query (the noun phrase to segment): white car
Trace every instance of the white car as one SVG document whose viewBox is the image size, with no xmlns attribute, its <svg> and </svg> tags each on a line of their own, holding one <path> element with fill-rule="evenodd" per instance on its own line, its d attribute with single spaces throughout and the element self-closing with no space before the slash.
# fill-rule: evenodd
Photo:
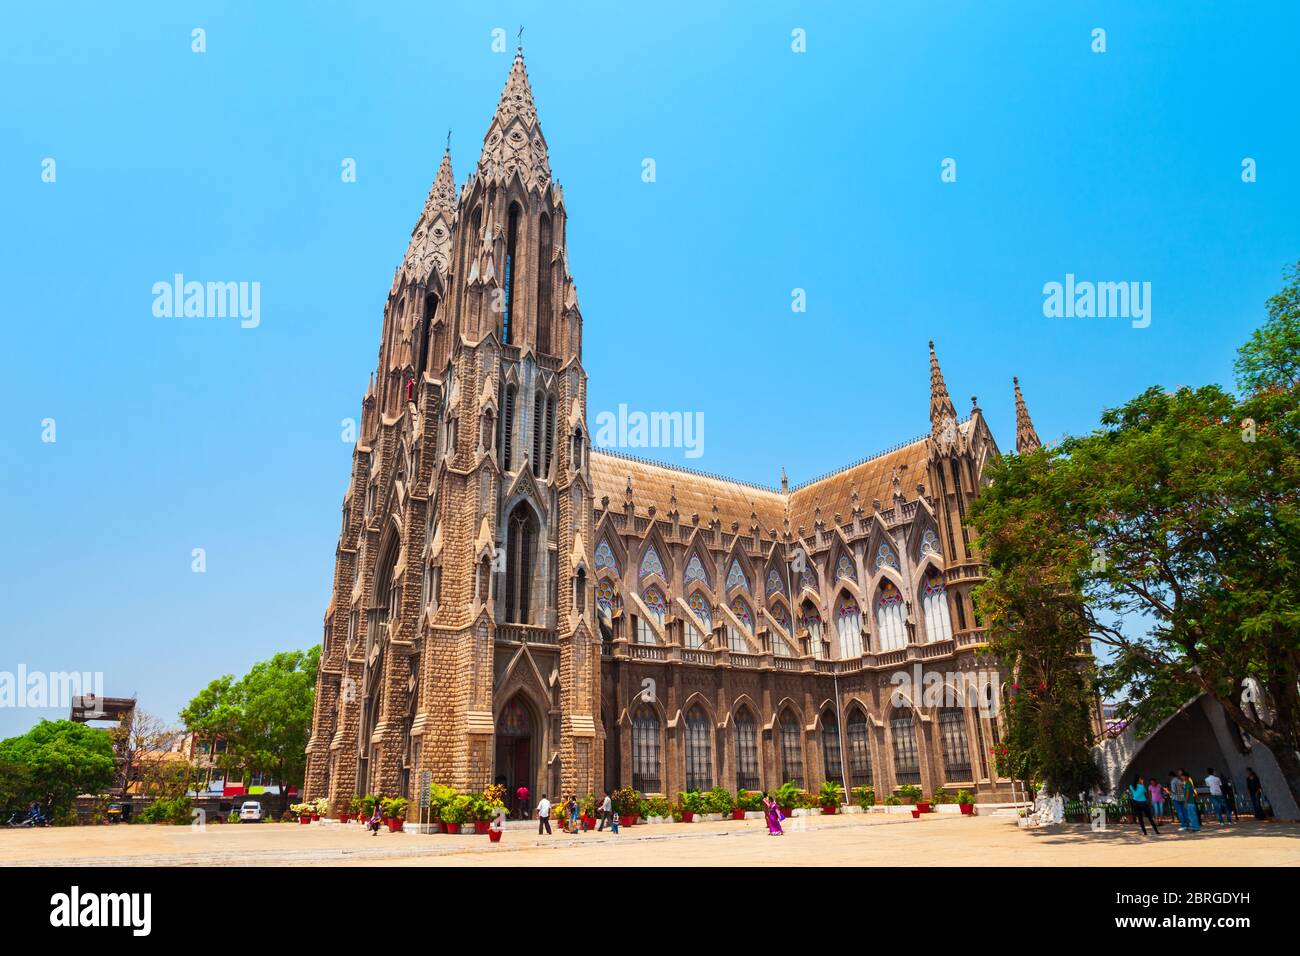
<svg viewBox="0 0 1300 956">
<path fill-rule="evenodd" d="M 263 811 L 260 802 L 254 801 L 249 801 L 242 804 L 239 813 L 239 818 L 241 822 L 261 822 L 263 819 Z"/>
</svg>

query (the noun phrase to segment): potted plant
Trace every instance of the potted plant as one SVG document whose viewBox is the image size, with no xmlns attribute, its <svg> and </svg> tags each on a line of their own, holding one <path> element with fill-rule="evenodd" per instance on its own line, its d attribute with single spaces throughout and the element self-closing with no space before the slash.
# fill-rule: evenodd
<svg viewBox="0 0 1300 956">
<path fill-rule="evenodd" d="M 749 803 L 749 792 L 742 788 L 737 791 L 735 803 L 731 812 L 732 819 L 737 820 L 743 820 Z"/>
<path fill-rule="evenodd" d="M 311 823 L 311 814 L 312 804 L 306 803 L 299 803 L 291 805 L 290 810 L 297 815 L 298 822 L 305 825 Z"/>
<path fill-rule="evenodd" d="M 861 807 L 864 811 L 875 805 L 875 794 L 874 787 L 870 786 L 853 787 L 852 794 L 855 802 L 857 806 Z"/>
<path fill-rule="evenodd" d="M 430 799 L 429 803 L 430 819 L 437 821 L 440 832 L 445 833 L 449 832 L 445 822 L 441 816 L 441 809 L 458 796 L 459 792 L 452 787 L 432 782 L 430 786 Z"/>
<path fill-rule="evenodd" d="M 744 813 L 755 812 L 762 812 L 764 795 L 761 791 L 741 791 L 743 798 L 739 793 L 737 803 Z"/>
<path fill-rule="evenodd" d="M 613 796 L 616 809 L 620 817 L 620 826 L 629 827 L 635 824 L 639 816 L 641 797 L 638 791 L 631 787 L 626 787 L 618 789 Z"/>
<path fill-rule="evenodd" d="M 598 822 L 596 818 L 598 802 L 594 793 L 589 793 L 584 797 L 580 799 L 580 812 L 582 825 L 588 830 L 595 830 Z"/>
<path fill-rule="evenodd" d="M 692 823 L 695 815 L 703 812 L 703 800 L 698 789 L 678 793 L 678 803 L 681 809 L 681 822 Z"/>
<path fill-rule="evenodd" d="M 956 798 L 960 808 L 960 812 L 964 815 L 973 815 L 974 811 L 975 798 L 975 794 L 968 789 L 959 789 Z"/>
<path fill-rule="evenodd" d="M 407 799 L 402 797 L 386 798 L 381 805 L 381 813 L 390 831 L 390 832 L 398 832 L 404 829 L 404 819 L 409 803 Z"/>
<path fill-rule="evenodd" d="M 834 814 L 843 803 L 843 787 L 838 783 L 829 780 L 823 782 L 819 791 L 819 800 L 823 814 L 830 815 Z"/>
<path fill-rule="evenodd" d="M 676 819 L 673 806 L 666 797 L 659 796 L 647 798 L 643 801 L 643 814 L 647 822 L 668 822 Z"/>
<path fill-rule="evenodd" d="M 468 795 L 457 795 L 440 808 L 440 819 L 446 826 L 446 832 L 450 834 L 457 834 L 461 832 L 462 825 L 468 817 L 472 800 Z"/>
<path fill-rule="evenodd" d="M 327 798 L 322 797 L 314 802 L 313 820 L 318 820 L 322 818 L 328 818 L 330 809 L 329 802 Z"/>
<path fill-rule="evenodd" d="M 923 812 L 927 812 L 929 808 L 929 803 L 919 803 L 922 794 L 922 790 L 918 785 L 908 784 L 902 784 L 897 789 L 897 793 L 900 799 L 903 804 L 915 805 Z"/>
<path fill-rule="evenodd" d="M 775 789 L 774 799 L 785 817 L 791 817 L 796 806 L 800 803 L 802 791 L 793 781 L 787 781 Z"/>
<path fill-rule="evenodd" d="M 735 805 L 734 799 L 729 791 L 720 786 L 715 786 L 703 795 L 704 805 L 704 811 L 708 814 L 716 815 L 718 819 L 724 818 L 732 813 Z"/>
</svg>

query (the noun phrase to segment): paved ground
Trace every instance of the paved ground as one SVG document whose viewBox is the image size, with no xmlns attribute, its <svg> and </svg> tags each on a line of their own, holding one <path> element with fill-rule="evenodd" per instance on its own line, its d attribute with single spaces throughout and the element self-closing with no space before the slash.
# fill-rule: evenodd
<svg viewBox="0 0 1300 956">
<path fill-rule="evenodd" d="M 185 827 L 126 825 L 35 830 L 0 830 L 0 866 L 31 865 L 394 865 L 398 866 L 729 865 L 1053 866 L 1140 865 L 1300 866 L 1300 824 L 1243 822 L 1227 829 L 1209 823 L 1199 835 L 1186 835 L 1167 829 L 1161 837 L 1143 837 L 1130 826 L 1095 834 L 1084 826 L 1067 826 L 1046 830 L 1020 830 L 1012 817 L 931 814 L 919 820 L 897 815 L 868 815 L 798 818 L 787 821 L 784 837 L 769 837 L 761 820 L 626 827 L 616 836 L 608 833 L 538 837 L 531 829 L 511 828 L 497 846 L 476 835 L 367 834 L 355 825 L 314 824 L 212 825 L 201 831 Z"/>
</svg>

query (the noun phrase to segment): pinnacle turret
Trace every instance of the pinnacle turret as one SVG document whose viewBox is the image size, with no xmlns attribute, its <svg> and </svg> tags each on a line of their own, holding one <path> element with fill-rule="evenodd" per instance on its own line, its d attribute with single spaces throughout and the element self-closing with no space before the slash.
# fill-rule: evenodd
<svg viewBox="0 0 1300 956">
<path fill-rule="evenodd" d="M 542 190 L 549 186 L 551 178 L 546 142 L 541 131 L 521 47 L 516 54 L 496 111 L 487 131 L 478 165 L 478 175 L 503 182 L 518 173 L 525 187 Z"/>
<path fill-rule="evenodd" d="M 412 238 L 403 261 L 403 269 L 410 278 L 417 280 L 426 278 L 434 266 L 442 276 L 447 273 L 452 241 L 452 229 L 456 215 L 456 192 L 449 148 L 444 154 L 421 215 L 412 232 Z"/>
<path fill-rule="evenodd" d="M 957 440 L 957 419 L 955 410 L 947 389 L 936 355 L 933 341 L 929 341 L 930 378 L 930 418 L 932 429 L 932 437 L 942 452 L 947 453 L 953 448 Z"/>
<path fill-rule="evenodd" d="M 1018 378 L 1013 377 L 1013 383 L 1015 399 L 1016 429 L 1016 447 L 1018 455 L 1031 453 L 1041 447 L 1041 443 L 1032 422 L 1018 382 Z"/>
</svg>

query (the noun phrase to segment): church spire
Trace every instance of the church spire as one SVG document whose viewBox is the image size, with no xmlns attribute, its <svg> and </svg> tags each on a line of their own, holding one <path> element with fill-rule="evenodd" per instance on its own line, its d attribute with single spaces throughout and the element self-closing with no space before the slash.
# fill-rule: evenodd
<svg viewBox="0 0 1300 956">
<path fill-rule="evenodd" d="M 546 143 L 541 131 L 521 47 L 517 51 L 497 108 L 486 134 L 478 168 L 479 175 L 488 179 L 504 182 L 517 172 L 527 188 L 545 189 L 549 185 L 551 177 Z"/>
<path fill-rule="evenodd" d="M 1041 445 L 1032 422 L 1018 382 L 1018 378 L 1013 377 L 1015 400 L 1016 426 L 1016 448 L 1018 454 L 1027 454 L 1037 450 Z"/>
<path fill-rule="evenodd" d="M 435 265 L 441 275 L 446 275 L 451 248 L 453 225 L 456 213 L 456 191 L 448 143 L 421 215 L 412 232 L 412 238 L 404 259 L 403 268 L 411 279 L 420 280 L 426 278 Z"/>
<path fill-rule="evenodd" d="M 947 453 L 951 451 L 957 440 L 956 413 L 947 389 L 936 355 L 933 341 L 929 341 L 930 378 L 930 416 L 933 438 L 942 452 Z"/>
</svg>

